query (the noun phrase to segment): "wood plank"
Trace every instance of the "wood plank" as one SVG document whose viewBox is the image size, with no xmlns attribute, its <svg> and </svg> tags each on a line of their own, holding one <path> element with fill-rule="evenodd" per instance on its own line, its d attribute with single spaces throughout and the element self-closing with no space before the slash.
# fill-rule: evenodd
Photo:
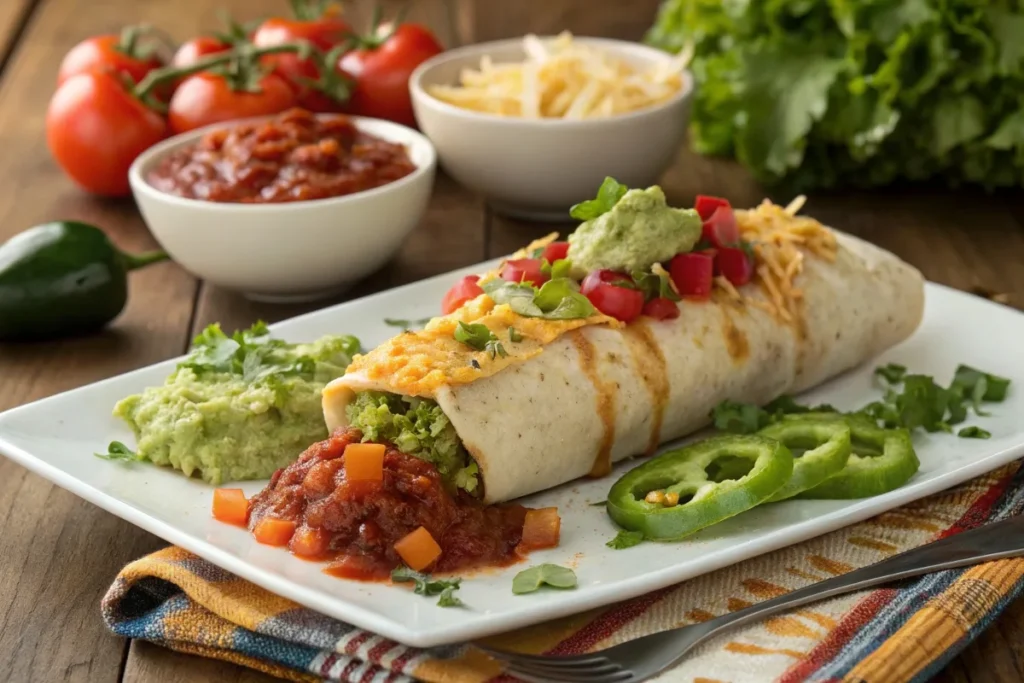
<svg viewBox="0 0 1024 683">
<path fill-rule="evenodd" d="M 133 640 L 131 645 L 122 680 L 126 683 L 266 683 L 282 680 L 271 675 L 226 662 L 175 652 L 144 641 Z"/>
<path fill-rule="evenodd" d="M 541 34 L 555 34 L 568 29 L 576 35 L 610 37 L 638 41 L 653 23 L 660 0 L 633 0 L 629 2 L 593 1 L 519 0 L 515 2 L 496 2 L 492 0 L 465 0 L 460 11 L 471 14 L 466 21 L 470 26 L 475 41 L 480 42 L 520 36 L 530 32 Z"/>
<path fill-rule="evenodd" d="M 7 0 L 0 4 L 0 72 L 2 72 L 4 65 L 13 51 L 20 33 L 24 25 L 28 21 L 33 10 L 37 4 L 37 0 Z"/>
</svg>

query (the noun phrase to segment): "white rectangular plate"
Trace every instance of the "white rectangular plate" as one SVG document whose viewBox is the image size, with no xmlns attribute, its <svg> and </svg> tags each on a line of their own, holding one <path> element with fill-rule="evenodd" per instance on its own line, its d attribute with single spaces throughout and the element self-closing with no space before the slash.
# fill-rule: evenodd
<svg viewBox="0 0 1024 683">
<path fill-rule="evenodd" d="M 173 471 L 141 463 L 125 465 L 95 458 L 113 438 L 132 443 L 130 431 L 110 414 L 116 400 L 162 382 L 175 365 L 173 360 L 26 405 L 0 415 L 0 452 L 94 504 L 267 589 L 323 613 L 409 645 L 422 647 L 464 641 L 570 614 L 637 596 L 842 527 L 952 486 L 1024 455 L 1024 357 L 1020 345 L 1024 335 L 1024 314 L 938 285 L 928 284 L 924 323 L 912 338 L 874 361 L 807 394 L 806 401 L 826 401 L 842 408 L 858 407 L 879 396 L 871 369 L 880 362 L 898 362 L 946 383 L 959 362 L 1013 379 L 1008 401 L 991 406 L 992 417 L 972 421 L 993 432 L 990 440 L 963 439 L 944 434 L 916 436 L 922 468 L 909 484 L 886 495 L 858 501 L 792 501 L 762 506 L 675 544 L 644 544 L 627 550 L 610 550 L 604 545 L 617 531 L 602 509 L 588 504 L 603 500 L 613 480 L 632 465 L 620 466 L 612 477 L 594 481 L 579 481 L 524 499 L 526 506 L 557 506 L 563 518 L 561 547 L 532 554 L 528 563 L 552 562 L 575 567 L 579 588 L 517 596 L 511 593 L 511 578 L 527 564 L 475 573 L 464 582 L 460 594 L 467 607 L 447 610 L 403 587 L 346 581 L 323 574 L 320 565 L 296 559 L 284 550 L 258 545 L 246 531 L 213 521 L 210 514 L 212 487 Z M 290 341 L 312 340 L 325 333 L 353 333 L 369 348 L 396 333 L 382 318 L 418 319 L 436 312 L 443 294 L 458 276 L 486 269 L 480 265 L 316 312 L 273 326 L 273 333 Z M 242 486 L 250 496 L 262 488 L 264 482 L 250 482 Z"/>
</svg>

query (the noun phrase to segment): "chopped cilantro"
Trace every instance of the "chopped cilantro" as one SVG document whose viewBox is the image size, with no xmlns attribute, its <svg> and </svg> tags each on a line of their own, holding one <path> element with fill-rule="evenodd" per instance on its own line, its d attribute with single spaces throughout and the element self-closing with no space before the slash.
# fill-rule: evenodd
<svg viewBox="0 0 1024 683">
<path fill-rule="evenodd" d="M 131 462 L 141 460 L 137 453 L 129 448 L 121 442 L 117 441 L 112 441 L 108 446 L 108 453 L 95 453 L 94 455 L 102 459 L 114 461 Z"/>
<path fill-rule="evenodd" d="M 569 277 L 572 267 L 571 261 L 567 259 L 558 259 L 552 264 L 545 259 L 542 264 L 541 271 L 552 279 Z"/>
<path fill-rule="evenodd" d="M 865 416 L 887 428 L 923 429 L 928 432 L 953 432 L 952 426 L 964 422 L 971 407 L 978 416 L 988 416 L 981 406 L 985 402 L 997 402 L 1005 399 L 1010 380 L 996 376 L 962 365 L 958 367 L 953 381 L 948 388 L 941 386 L 930 376 L 907 373 L 907 368 L 896 363 L 875 368 L 875 375 L 883 378 L 889 385 L 880 400 L 873 401 L 856 411 L 840 414 Z M 841 412 L 830 405 L 806 406 L 796 403 L 792 397 L 783 395 L 762 407 L 730 400 L 722 401 L 712 412 L 710 417 L 717 430 L 736 433 L 753 433 L 786 414 L 813 412 Z M 958 434 L 970 438 L 988 438 L 988 433 L 976 427 L 966 427 Z"/>
<path fill-rule="evenodd" d="M 575 588 L 577 584 L 576 576 L 572 570 L 555 564 L 546 563 L 534 566 L 519 572 L 513 579 L 512 591 L 515 595 L 536 592 L 543 584 L 554 588 L 565 589 Z"/>
<path fill-rule="evenodd" d="M 397 583 L 414 582 L 414 594 L 429 596 L 439 595 L 439 599 L 437 605 L 443 607 L 463 606 L 462 601 L 453 594 L 460 586 L 462 578 L 456 577 L 445 579 L 434 579 L 428 575 L 417 572 L 404 565 L 395 568 L 391 574 L 391 580 Z"/>
<path fill-rule="evenodd" d="M 404 331 L 408 330 L 414 327 L 422 327 L 428 323 L 432 319 L 430 318 L 415 319 L 412 320 L 385 318 L 383 322 L 387 325 L 400 328 Z"/>
<path fill-rule="evenodd" d="M 987 439 L 991 437 L 991 433 L 984 429 L 977 426 L 970 426 L 960 429 L 957 433 L 958 437 L 967 438 Z"/>
<path fill-rule="evenodd" d="M 509 340 L 514 343 L 520 342 L 523 338 L 521 333 L 514 327 L 509 327 Z"/>
<path fill-rule="evenodd" d="M 484 350 L 492 360 L 498 356 L 503 357 L 507 357 L 507 352 L 501 342 L 496 339 L 491 339 L 486 344 Z"/>
<path fill-rule="evenodd" d="M 455 340 L 465 344 L 470 347 L 479 351 L 484 351 L 489 343 L 496 340 L 496 338 L 486 325 L 475 323 L 468 324 L 464 322 L 460 321 L 453 335 Z"/>
<path fill-rule="evenodd" d="M 570 216 L 578 220 L 587 221 L 597 218 L 612 209 L 615 205 L 626 193 L 628 188 L 610 177 L 606 177 L 599 188 L 596 198 L 579 203 L 571 207 Z"/>
<path fill-rule="evenodd" d="M 897 384 L 901 382 L 907 371 L 905 366 L 893 363 L 875 368 L 874 374 L 883 377 L 889 384 Z"/>
<path fill-rule="evenodd" d="M 616 536 L 605 544 L 606 546 L 613 549 L 626 549 L 637 545 L 644 540 L 644 532 L 638 531 L 620 530 Z"/>
</svg>

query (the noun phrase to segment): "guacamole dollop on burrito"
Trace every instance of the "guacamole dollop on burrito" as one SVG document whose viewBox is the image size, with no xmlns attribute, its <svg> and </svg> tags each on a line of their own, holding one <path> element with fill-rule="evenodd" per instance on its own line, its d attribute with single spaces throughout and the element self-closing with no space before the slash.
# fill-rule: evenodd
<svg viewBox="0 0 1024 683">
<path fill-rule="evenodd" d="M 212 325 L 196 338 L 191 352 L 161 386 L 153 387 L 117 402 L 113 414 L 125 420 L 136 435 L 138 458 L 179 469 L 187 476 L 197 475 L 209 483 L 268 478 L 278 469 L 292 462 L 309 444 L 329 436 L 321 415 L 321 391 L 327 382 L 342 375 L 360 345 L 352 336 L 327 336 L 310 344 L 291 344 L 270 337 L 266 326 L 259 322 L 250 329 L 226 336 L 217 325 Z"/>
<path fill-rule="evenodd" d="M 583 274 L 600 269 L 609 269 L 630 272 L 649 269 L 653 264 L 667 261 L 678 253 L 690 251 L 701 237 L 702 221 L 695 210 L 670 207 L 661 188 L 654 186 L 649 188 L 628 190 L 606 211 L 578 226 L 569 237 L 568 257 L 574 269 Z"/>
</svg>

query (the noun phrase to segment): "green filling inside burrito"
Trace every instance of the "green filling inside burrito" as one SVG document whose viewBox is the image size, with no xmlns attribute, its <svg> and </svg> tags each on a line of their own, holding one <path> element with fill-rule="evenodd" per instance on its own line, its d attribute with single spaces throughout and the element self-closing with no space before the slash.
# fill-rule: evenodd
<svg viewBox="0 0 1024 683">
<path fill-rule="evenodd" d="M 450 421 L 436 402 L 424 398 L 400 396 L 392 393 L 369 391 L 358 394 L 345 411 L 350 425 L 362 431 L 362 441 L 388 441 L 404 453 L 433 464 L 447 482 L 470 493 L 475 493 L 478 488 L 478 466 L 469 456 Z"/>
</svg>

